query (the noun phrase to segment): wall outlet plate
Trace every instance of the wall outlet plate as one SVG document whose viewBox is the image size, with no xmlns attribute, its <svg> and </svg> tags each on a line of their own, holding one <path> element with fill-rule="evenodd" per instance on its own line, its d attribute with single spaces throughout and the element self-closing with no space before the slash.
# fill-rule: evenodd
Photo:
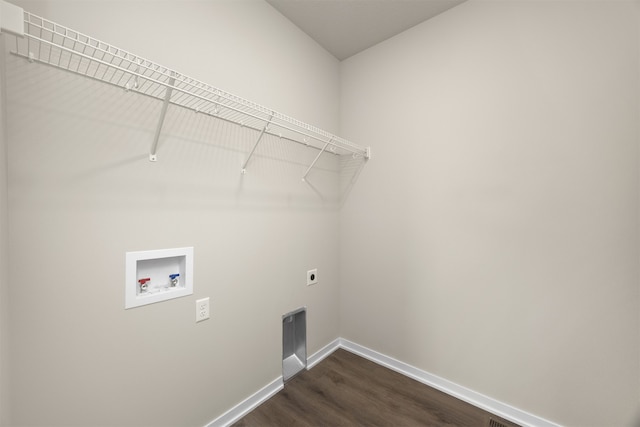
<svg viewBox="0 0 640 427">
<path fill-rule="evenodd" d="M 318 278 L 317 269 L 313 269 L 308 271 L 307 272 L 307 286 L 313 285 L 318 283 Z"/>
<path fill-rule="evenodd" d="M 196 300 L 196 322 L 200 322 L 206 320 L 210 318 L 210 301 L 209 297 Z"/>
</svg>

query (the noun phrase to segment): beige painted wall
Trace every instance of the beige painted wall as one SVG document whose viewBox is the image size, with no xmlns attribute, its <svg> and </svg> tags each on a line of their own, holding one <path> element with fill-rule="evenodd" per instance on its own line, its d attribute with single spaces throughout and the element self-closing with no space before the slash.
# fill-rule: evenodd
<svg viewBox="0 0 640 427">
<path fill-rule="evenodd" d="M 203 425 L 280 374 L 280 314 L 305 303 L 309 308 L 309 353 L 340 335 L 540 416 L 569 425 L 625 425 L 639 397 L 638 256 L 638 47 L 636 11 L 627 2 L 470 2 L 343 63 L 341 135 L 374 147 L 374 158 L 363 171 L 338 217 L 335 201 L 338 186 L 335 162 L 326 161 L 314 182 L 325 200 L 298 180 L 311 155 L 269 139 L 244 180 L 236 173 L 251 143 L 250 134 L 177 110 L 170 110 L 157 165 L 145 160 L 160 105 L 81 79 L 7 56 L 8 105 L 11 337 L 12 371 L 17 379 L 12 390 L 12 425 Z M 218 0 L 213 2 L 89 2 L 71 1 L 15 2 L 21 6 L 246 97 L 334 132 L 338 126 L 338 63 L 263 2 Z M 195 295 L 125 312 L 123 289 L 124 251 L 195 245 Z M 201 324 L 193 323 L 194 299 L 212 296 L 213 318 Z M 299 277 L 310 267 L 320 267 L 323 286 L 306 288 Z"/>
<path fill-rule="evenodd" d="M 5 107 L 4 98 L 5 89 L 4 82 L 4 55 L 0 54 L 0 271 L 4 273 L 0 275 L 0 426 L 9 425 L 10 410 L 9 401 L 9 366 L 8 359 L 9 341 L 9 319 L 8 286 L 9 282 L 8 271 L 8 229 L 7 218 L 8 214 L 7 207 L 7 176 Z M 4 52 L 4 36 L 0 36 L 0 52 Z"/>
<path fill-rule="evenodd" d="M 562 424 L 577 426 L 629 426 L 639 397 L 638 246 L 639 205 L 638 164 L 639 65 L 637 12 L 633 1 L 470 1 L 341 63 L 341 132 L 344 137 L 371 145 L 374 155 L 341 211 L 341 336 L 521 409 Z"/>
<path fill-rule="evenodd" d="M 299 179 L 317 152 L 268 137 L 263 141 L 243 178 L 239 169 L 258 133 L 170 107 L 156 164 L 146 160 L 161 103 L 7 55 L 7 110 L 9 158 L 10 283 L 12 364 L 11 425 L 202 426 L 281 375 L 281 315 L 305 304 L 308 308 L 308 350 L 311 354 L 338 336 L 338 161 L 325 158 L 309 178 L 313 188 Z M 338 126 L 338 62 L 263 1 L 54 1 L 41 2 L 17 2 L 22 7 L 277 110 L 335 132 Z M 195 247 L 194 295 L 124 311 L 124 269 L 125 251 L 182 247 Z M 196 298 L 212 298 L 212 319 L 194 323 Z M 307 288 L 306 270 L 317 266 L 321 284 Z"/>
</svg>

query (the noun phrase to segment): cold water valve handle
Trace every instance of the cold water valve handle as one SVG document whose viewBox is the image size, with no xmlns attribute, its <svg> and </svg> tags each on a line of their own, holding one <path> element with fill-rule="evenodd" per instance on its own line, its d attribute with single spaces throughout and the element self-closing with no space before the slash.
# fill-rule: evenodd
<svg viewBox="0 0 640 427">
<path fill-rule="evenodd" d="M 169 276 L 171 280 L 171 286 L 174 287 L 178 285 L 179 281 L 178 276 L 179 278 L 180 274 L 175 273 L 177 274 L 170 274 Z"/>
<path fill-rule="evenodd" d="M 141 292 L 145 292 L 148 290 L 148 286 L 147 282 L 148 282 L 152 279 L 148 278 L 143 278 L 138 280 L 140 287 Z"/>
</svg>

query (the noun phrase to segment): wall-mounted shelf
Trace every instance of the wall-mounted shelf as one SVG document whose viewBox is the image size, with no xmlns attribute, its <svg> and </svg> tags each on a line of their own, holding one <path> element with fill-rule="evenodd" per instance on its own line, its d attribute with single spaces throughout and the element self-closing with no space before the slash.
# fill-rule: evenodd
<svg viewBox="0 0 640 427">
<path fill-rule="evenodd" d="M 163 104 L 154 137 L 150 146 L 150 161 L 156 161 L 158 143 L 168 106 L 174 105 L 192 110 L 199 113 L 256 130 L 257 138 L 241 169 L 244 174 L 262 137 L 266 134 L 307 146 L 319 152 L 304 174 L 303 181 L 323 153 L 342 155 L 348 154 L 366 159 L 370 159 L 370 150 L 310 125 L 187 76 L 131 53 L 30 13 L 23 10 L 24 22 L 24 34 L 15 31 L 15 23 L 10 28 L 2 27 L 2 31 L 15 35 L 15 45 L 10 45 L 11 53 L 26 58 L 32 62 L 42 63 L 119 87 L 128 92 L 134 92 L 160 100 Z M 0 4 L 9 5 L 12 9 L 17 7 L 0 0 Z"/>
</svg>

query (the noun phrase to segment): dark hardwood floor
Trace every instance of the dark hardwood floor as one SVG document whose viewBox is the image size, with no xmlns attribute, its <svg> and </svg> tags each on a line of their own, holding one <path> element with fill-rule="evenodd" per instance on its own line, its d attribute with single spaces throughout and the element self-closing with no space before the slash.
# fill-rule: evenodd
<svg viewBox="0 0 640 427">
<path fill-rule="evenodd" d="M 284 389 L 237 422 L 233 427 L 343 426 L 415 426 L 508 427 L 516 425 L 402 375 L 360 357 L 345 350 L 339 349 L 309 371 L 302 372 L 285 384 Z"/>
</svg>

